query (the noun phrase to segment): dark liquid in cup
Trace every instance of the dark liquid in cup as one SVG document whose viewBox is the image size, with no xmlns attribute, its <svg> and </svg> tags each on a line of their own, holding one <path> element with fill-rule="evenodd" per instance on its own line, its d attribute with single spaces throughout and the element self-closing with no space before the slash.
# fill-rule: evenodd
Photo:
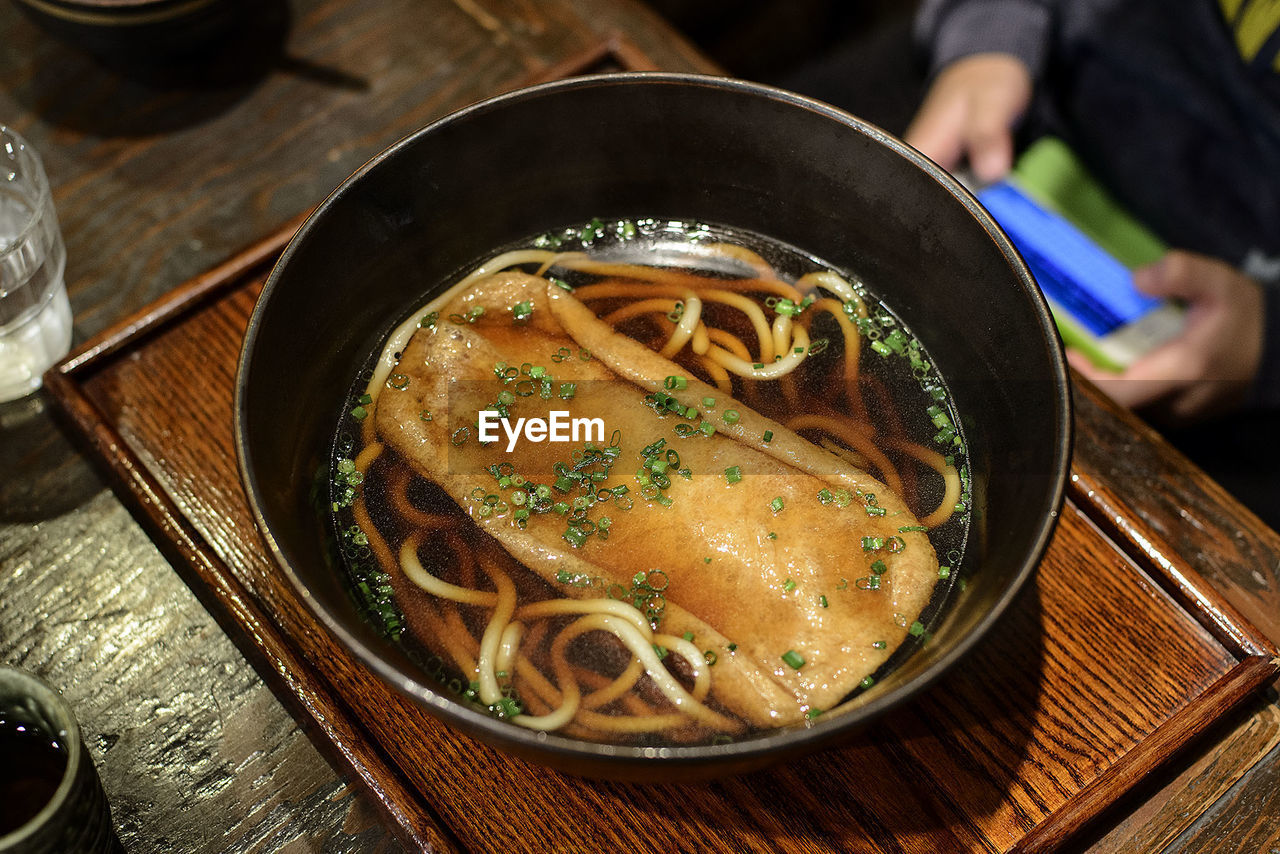
<svg viewBox="0 0 1280 854">
<path fill-rule="evenodd" d="M 52 798 L 61 783 L 66 768 L 68 752 L 59 735 L 47 734 L 39 728 L 0 711 L 0 836 L 14 831 L 35 817 Z"/>
</svg>

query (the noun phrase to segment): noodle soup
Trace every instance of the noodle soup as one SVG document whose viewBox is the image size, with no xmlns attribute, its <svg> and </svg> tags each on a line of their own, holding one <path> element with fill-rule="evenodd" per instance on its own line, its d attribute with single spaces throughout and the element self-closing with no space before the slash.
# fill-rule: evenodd
<svg viewBox="0 0 1280 854">
<path fill-rule="evenodd" d="M 585 225 L 532 238 L 487 260 L 396 328 L 355 384 L 335 442 L 331 484 L 333 520 L 354 596 L 372 622 L 453 692 L 517 726 L 598 741 L 648 745 L 712 743 L 782 726 L 810 726 L 874 696 L 877 681 L 921 642 L 954 585 L 968 529 L 968 476 L 959 421 L 926 349 L 861 282 L 787 246 L 731 230 L 669 221 L 629 220 Z"/>
</svg>

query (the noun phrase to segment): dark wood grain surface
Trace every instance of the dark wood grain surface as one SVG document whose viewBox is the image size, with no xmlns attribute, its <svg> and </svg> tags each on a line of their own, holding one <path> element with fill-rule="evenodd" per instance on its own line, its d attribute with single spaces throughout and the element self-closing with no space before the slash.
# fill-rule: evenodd
<svg viewBox="0 0 1280 854">
<path fill-rule="evenodd" d="M 69 249 L 68 277 L 80 341 L 97 334 L 307 210 L 369 156 L 448 108 L 562 71 L 612 41 L 636 61 L 672 69 L 714 70 L 641 5 L 620 0 L 302 0 L 263 4 L 222 60 L 173 73 L 108 67 L 45 35 L 7 4 L 0 5 L 0 119 L 23 132 L 44 155 Z M 213 556 L 242 557 L 250 528 L 218 533 L 207 521 L 231 498 L 202 493 L 191 474 L 174 479 L 174 493 L 204 521 L 181 530 L 151 529 L 166 554 L 156 553 L 33 399 L 0 410 L 0 457 L 10 475 L 0 489 L 0 575 L 6 607 L 0 620 L 3 658 L 60 678 L 89 714 L 87 726 L 130 851 L 371 850 L 391 844 L 341 779 L 326 768 L 254 674 L 175 580 L 172 562 L 226 624 L 284 640 L 260 603 L 281 604 L 236 576 L 213 596 L 173 540 L 216 545 Z M 794 851 L 877 845 L 887 850 L 970 850 L 985 833 L 1010 841 L 1054 809 L 1097 810 L 1071 757 L 1100 772 L 1176 709 L 1222 701 L 1211 691 L 1242 647 L 1228 629 L 1185 634 L 1173 618 L 1160 629 L 1188 658 L 1139 677 L 1135 691 L 1149 712 L 1131 720 L 1112 706 L 1098 707 L 1102 737 L 1095 745 L 1091 705 L 1056 723 L 1080 726 L 1068 749 L 1033 724 L 1072 676 L 1074 659 L 1049 643 L 1008 649 L 1060 680 L 1037 693 L 1012 693 L 1011 711 L 974 744 L 957 734 L 977 708 L 974 692 L 1009 689 L 1002 681 L 965 685 L 897 726 L 900 751 L 856 743 L 840 753 L 846 764 L 886 778 L 948 747 L 964 748 L 960 772 L 910 777 L 948 792 L 942 806 L 926 803 L 915 784 L 833 805 L 817 777 L 819 757 L 784 770 L 785 783 L 817 819 L 800 821 L 761 799 L 751 778 L 706 786 L 697 815 L 681 822 L 682 838 Z M 1111 575 L 1168 558 L 1169 591 L 1150 583 L 1139 598 L 1175 619 L 1197 610 L 1202 585 L 1221 590 L 1240 615 L 1277 637 L 1280 540 L 1140 424 L 1086 389 L 1078 397 L 1076 480 L 1073 537 L 1110 537 L 1128 551 Z M 1174 742 L 1202 734 L 1190 752 L 1140 786 L 1092 841 L 1096 851 L 1266 851 L 1276 836 L 1274 700 L 1263 698 L 1211 732 L 1173 726 Z M 444 797 L 419 823 L 392 815 L 409 839 L 445 850 L 464 844 L 486 850 L 511 836 L 503 823 L 481 824 L 462 838 L 450 830 L 471 808 L 447 796 L 470 781 L 463 769 L 478 756 L 504 782 L 520 767 L 422 720 L 409 730 L 450 744 L 443 764 L 404 770 L 374 747 L 363 757 L 330 754 L 339 767 L 389 768 L 407 780 L 397 797 L 409 801 L 418 782 Z M 621 786 L 585 793 L 576 782 L 552 774 L 519 825 L 534 835 L 558 797 L 582 810 L 613 811 L 636 795 Z M 261 674 L 302 722 L 329 712 L 239 636 Z M 1101 603 L 1139 654 L 1153 643 L 1126 610 Z M 1042 584 L 1029 599 L 1046 619 L 1060 592 Z M 143 440 L 145 417 L 123 406 L 111 414 Z M 241 322 L 243 307 L 206 330 L 221 335 Z M 1096 614 L 1063 610 L 1057 620 L 1095 625 Z M 139 482 L 166 455 L 153 451 L 135 473 Z M 611 838 L 578 832 L 577 839 L 594 851 Z M 314 659 L 315 649 L 295 651 L 300 670 Z M 165 748 L 177 746 L 183 759 L 165 766 Z M 226 467 L 226 448 L 209 458 L 213 468 Z M 957 818 L 976 805 L 980 819 Z M 378 722 L 356 722 L 378 736 Z M 1025 772 L 1034 783 L 1012 785 Z"/>
</svg>

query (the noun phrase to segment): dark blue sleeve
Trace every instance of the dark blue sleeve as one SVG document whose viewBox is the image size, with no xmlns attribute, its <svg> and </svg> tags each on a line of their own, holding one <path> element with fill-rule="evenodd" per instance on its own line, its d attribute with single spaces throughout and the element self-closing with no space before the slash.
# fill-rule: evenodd
<svg viewBox="0 0 1280 854">
<path fill-rule="evenodd" d="M 957 59 L 976 53 L 997 52 L 1011 54 L 1026 63 L 1034 80 L 1038 80 L 1047 57 L 1053 17 L 1053 0 L 924 0 L 915 22 L 916 37 L 929 50 L 931 75 Z"/>
<path fill-rule="evenodd" d="M 1252 409 L 1280 410 L 1280 286 L 1264 286 L 1264 346 L 1259 370 L 1246 405 Z"/>
</svg>

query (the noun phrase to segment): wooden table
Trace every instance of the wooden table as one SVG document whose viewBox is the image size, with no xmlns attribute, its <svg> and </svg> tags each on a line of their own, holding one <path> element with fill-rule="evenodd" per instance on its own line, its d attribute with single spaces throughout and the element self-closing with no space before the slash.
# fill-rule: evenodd
<svg viewBox="0 0 1280 854">
<path fill-rule="evenodd" d="M 389 0 L 378 2 L 299 1 L 283 17 L 264 21 L 250 37 L 283 46 L 277 54 L 159 84 L 153 74 L 113 71 L 48 38 L 7 5 L 1 6 L 0 119 L 22 132 L 44 155 L 68 247 L 68 278 L 80 341 L 92 337 L 297 217 L 377 150 L 457 105 L 604 58 L 625 66 L 715 71 L 641 6 L 615 0 Z M 130 851 L 397 850 L 400 845 L 364 794 L 331 768 L 260 677 L 186 587 L 122 505 L 52 423 L 43 397 L 0 408 L 0 457 L 9 476 L 0 488 L 0 660 L 33 669 L 65 689 L 85 727 L 125 842 Z M 1136 555 L 1169 556 L 1220 591 L 1242 617 L 1273 639 L 1280 638 L 1280 540 L 1137 422 L 1083 388 L 1078 404 L 1074 493 L 1088 500 L 1109 537 Z M 1269 851 L 1280 844 L 1280 707 L 1269 693 L 1234 712 L 1072 843 L 1096 851 Z"/>
</svg>

